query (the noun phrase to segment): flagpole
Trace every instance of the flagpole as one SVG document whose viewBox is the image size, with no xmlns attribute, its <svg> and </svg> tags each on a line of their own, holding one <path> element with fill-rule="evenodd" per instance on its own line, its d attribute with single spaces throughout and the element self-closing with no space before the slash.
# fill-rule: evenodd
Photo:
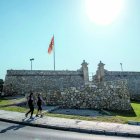
<svg viewBox="0 0 140 140">
<path fill-rule="evenodd" d="M 54 58 L 54 72 L 55 70 L 55 45 L 54 43 L 54 48 L 53 52 Z"/>
</svg>

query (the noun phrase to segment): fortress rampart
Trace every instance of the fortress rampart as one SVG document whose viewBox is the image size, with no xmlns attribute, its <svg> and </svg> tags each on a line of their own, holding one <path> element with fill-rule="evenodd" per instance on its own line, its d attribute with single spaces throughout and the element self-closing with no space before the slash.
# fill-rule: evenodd
<svg viewBox="0 0 140 140">
<path fill-rule="evenodd" d="M 5 80 L 4 87 L 5 92 L 9 92 L 11 91 L 7 91 L 9 87 L 9 90 L 12 90 L 12 92 L 16 92 L 18 94 L 24 94 L 29 92 L 30 90 L 38 92 L 46 92 L 49 90 L 58 90 L 56 89 L 63 90 L 61 89 L 75 86 L 73 87 L 79 87 L 83 85 L 84 84 L 84 80 L 82 71 L 47 71 L 31 70 L 33 71 L 27 70 L 8 70 L 7 73 Z"/>
<path fill-rule="evenodd" d="M 105 82 L 96 85 L 94 84 L 90 84 L 80 89 L 73 88 L 69 88 L 62 91 L 57 90 L 55 91 L 51 91 L 43 94 L 47 101 L 47 104 L 50 105 L 58 105 L 63 108 L 71 108 L 94 109 L 98 109 L 117 110 L 121 110 L 128 111 L 132 109 L 130 103 L 130 97 L 127 86 L 127 81 L 125 80 L 117 80 L 119 81 Z"/>
<path fill-rule="evenodd" d="M 104 65 L 100 60 L 96 74 L 93 78 L 93 81 L 103 82 L 108 81 L 123 80 L 127 80 L 128 91 L 129 91 L 131 99 L 136 100 L 140 100 L 140 72 L 119 71 L 109 71 L 104 69 Z"/>
<path fill-rule="evenodd" d="M 110 71 L 106 71 L 105 73 L 104 80 L 107 81 L 111 81 L 116 80 L 123 79 L 127 80 L 128 89 L 131 97 L 131 99 L 136 100 L 140 100 L 140 72 L 122 72 Z"/>
<path fill-rule="evenodd" d="M 130 100 L 130 96 L 127 84 L 127 80 L 122 79 L 118 78 L 117 81 L 115 81 L 113 73 L 104 73 L 104 71 L 99 72 L 97 73 L 103 75 L 104 77 L 103 76 L 104 81 L 102 82 L 89 82 L 89 77 L 87 63 L 83 60 L 82 66 L 79 70 L 75 71 L 70 71 L 66 70 L 64 71 L 30 70 L 7 70 L 7 73 L 5 79 L 4 87 L 4 91 L 5 95 L 22 94 L 22 95 L 29 94 L 30 89 L 31 90 L 35 93 L 36 93 L 40 92 L 46 96 L 47 103 L 53 105 L 58 105 L 64 108 L 86 108 L 97 109 L 120 110 L 131 110 Z M 101 75 L 99 75 L 98 79 L 99 78 L 102 78 Z"/>
</svg>

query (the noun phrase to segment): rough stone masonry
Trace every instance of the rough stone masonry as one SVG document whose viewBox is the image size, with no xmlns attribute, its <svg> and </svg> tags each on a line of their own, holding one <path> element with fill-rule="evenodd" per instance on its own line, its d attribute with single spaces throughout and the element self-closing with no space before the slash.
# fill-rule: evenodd
<svg viewBox="0 0 140 140">
<path fill-rule="evenodd" d="M 48 104 L 53 105 L 59 105 L 64 108 L 80 108 L 97 109 L 120 110 L 131 110 L 130 99 L 130 98 L 127 86 L 127 81 L 123 80 L 106 82 L 105 81 L 101 82 L 102 81 L 98 82 L 92 81 L 94 82 L 89 82 L 88 65 L 89 64 L 84 61 L 83 60 L 82 66 L 79 70 L 75 71 L 53 71 L 31 70 L 8 70 L 5 78 L 4 89 L 4 94 L 7 95 L 20 94 L 24 95 L 28 93 L 31 89 L 34 93 L 42 92 L 45 97 L 47 101 Z"/>
<path fill-rule="evenodd" d="M 139 100 L 140 102 L 140 72 L 133 72 L 129 71 L 131 72 L 125 71 L 109 71 L 104 69 L 104 65 L 106 64 L 104 64 L 100 61 L 99 65 L 98 63 L 98 68 L 96 72 L 96 74 L 93 78 L 93 81 L 103 82 L 104 81 L 109 81 L 122 80 L 126 80 L 127 82 L 128 89 L 130 96 L 131 100 Z"/>
<path fill-rule="evenodd" d="M 120 81 L 107 82 L 101 83 L 97 85 L 94 84 L 88 85 L 80 89 L 72 88 L 66 89 L 62 91 L 59 90 L 53 91 L 48 92 L 43 94 L 44 97 L 46 97 L 47 103 L 49 105 L 58 105 L 63 108 L 75 108 L 80 109 L 78 108 L 87 109 L 99 109 L 118 110 L 124 110 L 126 111 L 131 110 L 130 100 L 130 96 L 127 87 L 127 81 L 123 80 L 118 80 Z"/>
</svg>

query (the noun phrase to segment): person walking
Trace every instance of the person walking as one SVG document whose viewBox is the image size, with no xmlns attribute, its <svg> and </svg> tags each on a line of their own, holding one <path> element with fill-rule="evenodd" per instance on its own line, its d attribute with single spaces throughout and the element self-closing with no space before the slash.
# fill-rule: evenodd
<svg viewBox="0 0 140 140">
<path fill-rule="evenodd" d="M 40 116 L 43 117 L 42 110 L 42 103 L 46 104 L 45 103 L 45 102 L 42 97 L 41 94 L 42 93 L 39 93 L 37 99 L 37 104 L 38 108 L 36 116 L 37 117 L 38 117 L 40 112 Z"/>
<path fill-rule="evenodd" d="M 30 91 L 30 94 L 27 98 L 28 105 L 30 110 L 25 114 L 25 117 L 27 117 L 30 112 L 31 114 L 30 118 L 34 117 L 33 116 L 34 108 L 34 103 L 33 92 Z"/>
</svg>

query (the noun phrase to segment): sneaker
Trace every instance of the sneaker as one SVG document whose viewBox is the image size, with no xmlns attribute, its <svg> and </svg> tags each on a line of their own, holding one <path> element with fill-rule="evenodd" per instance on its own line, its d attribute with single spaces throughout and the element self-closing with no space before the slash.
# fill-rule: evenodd
<svg viewBox="0 0 140 140">
<path fill-rule="evenodd" d="M 25 114 L 25 118 L 26 117 L 29 115 Z"/>
<path fill-rule="evenodd" d="M 35 116 L 38 117 L 38 115 Z"/>
<path fill-rule="evenodd" d="M 43 116 L 41 113 L 40 117 L 42 118 Z"/>
</svg>

